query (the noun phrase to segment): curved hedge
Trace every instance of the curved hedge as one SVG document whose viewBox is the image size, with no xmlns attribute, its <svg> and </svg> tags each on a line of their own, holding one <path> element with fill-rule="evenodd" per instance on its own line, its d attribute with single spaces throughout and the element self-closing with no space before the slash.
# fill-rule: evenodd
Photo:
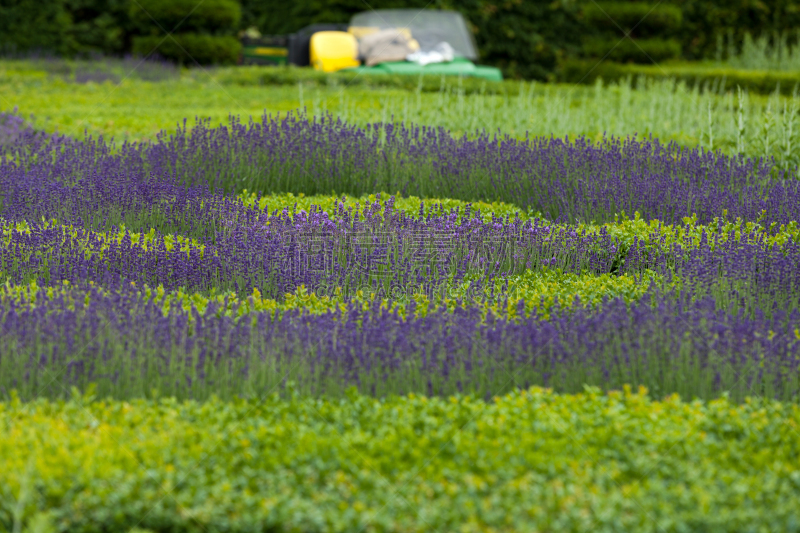
<svg viewBox="0 0 800 533">
<path fill-rule="evenodd" d="M 685 82 L 691 87 L 695 85 L 715 87 L 719 90 L 736 90 L 737 86 L 752 93 L 763 94 L 771 94 L 778 90 L 781 94 L 791 96 L 800 85 L 800 75 L 794 72 L 745 70 L 699 64 L 683 63 L 656 65 L 619 64 L 606 61 L 597 65 L 595 60 L 572 59 L 563 61 L 559 66 L 558 78 L 560 82 L 592 84 L 599 78 L 608 83 L 631 77 L 643 76 L 652 79 L 672 79 Z"/>
<path fill-rule="evenodd" d="M 232 33 L 237 27 L 241 19 L 241 8 L 239 3 L 234 0 L 205 0 L 199 3 L 194 0 L 138 0 L 130 5 L 129 13 L 132 20 L 138 25 L 141 30 L 154 29 L 168 32 L 178 30 L 185 32 Z"/>
<path fill-rule="evenodd" d="M 195 63 L 203 65 L 212 64 L 233 64 L 237 62 L 241 49 L 241 44 L 235 37 L 227 36 L 217 36 L 193 33 L 181 33 L 165 38 L 161 36 L 142 36 L 134 38 L 133 45 L 133 53 L 143 56 L 148 56 L 156 52 L 165 58 L 183 64 L 194 65 Z"/>
</svg>

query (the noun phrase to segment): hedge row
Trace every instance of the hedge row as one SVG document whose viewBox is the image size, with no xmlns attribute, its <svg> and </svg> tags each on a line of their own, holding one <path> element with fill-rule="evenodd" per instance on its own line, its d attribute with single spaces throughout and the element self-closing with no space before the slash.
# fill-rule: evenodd
<svg viewBox="0 0 800 533">
<path fill-rule="evenodd" d="M 628 62 L 650 64 L 654 61 L 659 62 L 674 59 L 680 56 L 680 43 L 673 39 L 654 38 L 637 40 L 625 39 L 617 37 L 605 37 L 589 38 L 584 41 L 582 49 L 582 56 L 599 59 L 603 58 L 614 62 Z"/>
<path fill-rule="evenodd" d="M 242 47 L 239 40 L 231 36 L 219 36 L 197 33 L 179 33 L 168 37 L 162 36 L 141 36 L 133 39 L 133 54 L 144 57 L 156 54 L 181 64 L 191 66 L 208 64 L 229 65 L 237 62 Z"/>
<path fill-rule="evenodd" d="M 672 33 L 678 30 L 682 22 L 682 13 L 680 9 L 673 5 L 666 3 L 620 2 L 591 2 L 584 6 L 581 12 L 584 22 L 597 29 L 610 30 L 616 33 L 620 30 L 631 31 L 633 37 L 648 36 L 666 31 Z"/>
<path fill-rule="evenodd" d="M 235 0 L 205 0 L 199 3 L 194 0 L 138 0 L 130 2 L 129 13 L 130 19 L 143 31 L 156 30 L 156 34 L 162 31 L 198 32 L 232 34 L 239 25 L 241 18 L 241 5 Z"/>
<path fill-rule="evenodd" d="M 284 66 L 260 66 L 252 65 L 218 69 L 215 73 L 215 79 L 222 84 L 246 86 L 289 85 L 297 86 L 302 83 L 303 87 L 308 88 L 318 86 L 341 87 L 382 87 L 415 90 L 419 89 L 423 92 L 437 92 L 443 89 L 456 91 L 460 88 L 466 94 L 519 94 L 520 81 L 508 80 L 500 82 L 468 77 L 443 76 L 430 74 L 422 75 L 399 75 L 393 74 L 365 76 L 350 72 L 324 73 L 306 67 Z"/>
<path fill-rule="evenodd" d="M 157 25 L 131 0 L 6 0 L 0 3 L 0 50 L 24 52 L 38 49 L 64 55 L 93 52 L 121 55 L 132 51 L 134 37 L 163 29 L 215 34 L 219 28 L 228 28 L 228 34 L 255 25 L 263 34 L 287 34 L 316 22 L 346 22 L 353 14 L 368 9 L 361 0 L 299 0 L 292 2 L 265 2 L 261 0 L 205 0 L 197 5 L 189 0 L 143 0 L 139 3 L 156 19 Z M 533 0 L 503 2 L 488 0 L 376 0 L 370 3 L 371 8 L 455 9 L 467 17 L 478 44 L 482 63 L 500 67 L 506 76 L 540 79 L 551 78 L 560 59 L 579 56 L 583 51 L 579 36 L 602 37 L 603 14 L 592 0 Z M 622 28 L 635 27 L 634 37 L 644 39 L 656 37 L 677 40 L 685 59 L 711 58 L 715 55 L 717 35 L 731 31 L 740 44 L 746 31 L 756 35 L 793 31 L 800 23 L 800 4 L 794 0 L 665 0 L 643 14 L 641 2 L 602 2 L 603 10 L 616 5 L 614 19 Z"/>
<path fill-rule="evenodd" d="M 77 394 L 68 402 L 0 402 L 0 530 L 86 532 L 148 530 L 154 532 L 223 531 L 381 532 L 418 531 L 490 531 L 525 532 L 625 531 L 631 533 L 663 531 L 800 531 L 800 477 L 795 464 L 800 452 L 800 405 L 754 400 L 738 406 L 726 400 L 684 402 L 675 396 L 653 402 L 644 391 L 558 395 L 538 387 L 485 402 L 466 397 L 428 398 L 411 395 L 378 401 L 352 391 L 340 402 L 293 397 L 289 386 L 286 400 L 276 394 L 257 400 L 182 402 L 173 400 L 99 401 Z"/>
<path fill-rule="evenodd" d="M 605 82 L 613 82 L 632 77 L 645 76 L 652 79 L 673 79 L 684 82 L 691 86 L 696 85 L 714 87 L 721 91 L 739 87 L 752 93 L 769 94 L 779 90 L 782 95 L 792 95 L 800 82 L 800 73 L 773 71 L 749 71 L 720 67 L 691 64 L 655 65 L 639 65 L 604 62 L 598 65 L 595 61 L 585 60 L 566 60 L 559 66 L 558 80 L 567 83 L 593 84 L 599 77 Z"/>
<path fill-rule="evenodd" d="M 232 44 L 241 19 L 241 5 L 235 0 L 205 0 L 199 3 L 192 0 L 4 0 L 0 5 L 0 52 L 23 55 L 38 52 L 63 56 L 85 55 L 93 52 L 117 56 L 129 53 L 145 55 L 157 51 L 163 57 L 175 62 L 188 62 L 187 55 L 202 63 L 229 63 L 238 60 L 239 46 Z M 154 46 L 163 40 L 164 46 Z M 177 39 L 166 38 L 168 33 Z"/>
</svg>

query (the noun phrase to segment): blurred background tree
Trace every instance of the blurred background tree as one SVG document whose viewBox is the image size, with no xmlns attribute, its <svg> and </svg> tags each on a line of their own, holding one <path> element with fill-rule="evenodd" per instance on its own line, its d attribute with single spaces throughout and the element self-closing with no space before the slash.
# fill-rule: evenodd
<svg viewBox="0 0 800 533">
<path fill-rule="evenodd" d="M 559 64 L 566 59 L 606 57 L 606 61 L 644 63 L 678 58 L 688 60 L 713 59 L 718 56 L 718 39 L 731 35 L 732 50 L 740 51 L 747 31 L 755 38 L 784 34 L 800 27 L 800 0 L 669 0 L 657 1 L 522 0 L 372 0 L 369 5 L 375 9 L 402 8 L 455 9 L 465 16 L 478 44 L 481 63 L 500 67 L 509 78 L 552 79 Z M 312 23 L 348 21 L 353 14 L 369 9 L 361 0 L 203 0 L 0 0 L 0 49 L 17 52 L 44 51 L 64 56 L 95 54 L 118 55 L 129 53 L 147 54 L 153 51 L 183 64 L 206 63 L 231 63 L 237 60 L 239 49 L 236 33 L 254 26 L 264 35 L 290 34 Z M 163 37 L 179 24 L 174 39 Z M 627 30 L 632 30 L 631 38 L 619 42 Z M 788 44 L 797 41 L 792 32 Z"/>
<path fill-rule="evenodd" d="M 130 0 L 129 9 L 129 17 L 139 34 L 132 39 L 132 52 L 143 57 L 154 53 L 183 65 L 206 64 L 234 64 L 238 59 L 241 49 L 241 44 L 235 36 L 241 20 L 241 5 L 235 0 L 205 0 L 201 2 L 194 0 Z"/>
</svg>

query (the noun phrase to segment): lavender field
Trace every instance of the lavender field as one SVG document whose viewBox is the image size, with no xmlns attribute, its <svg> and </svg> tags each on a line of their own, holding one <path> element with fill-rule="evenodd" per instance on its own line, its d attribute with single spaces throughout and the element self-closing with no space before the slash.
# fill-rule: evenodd
<svg viewBox="0 0 800 533">
<path fill-rule="evenodd" d="M 532 384 L 577 393 L 587 384 L 607 389 L 644 385 L 657 394 L 711 399 L 725 393 L 742 401 L 748 394 L 791 401 L 798 392 L 800 261 L 796 224 L 800 216 L 800 182 L 794 172 L 772 170 L 768 164 L 648 141 L 609 139 L 599 144 L 580 139 L 453 138 L 443 129 L 377 124 L 362 129 L 331 118 L 311 119 L 291 114 L 243 124 L 233 117 L 228 127 L 180 129 L 152 143 L 111 145 L 100 139 L 75 139 L 38 133 L 12 114 L 3 118 L 2 211 L 4 238 L 0 267 L 4 279 L 2 389 L 57 398 L 95 382 L 103 393 L 124 398 L 148 395 L 152 386 L 182 398 L 255 396 L 296 383 L 305 394 L 339 395 L 351 385 L 373 395 L 474 393 L 486 398 Z M 610 294 L 589 306 L 580 291 L 554 298 L 544 290 L 508 289 L 509 281 L 550 272 L 581 276 L 586 287 L 605 278 L 630 279 L 636 297 Z M 325 211 L 313 204 L 308 211 L 259 200 L 269 194 L 361 195 L 382 192 L 373 203 Z M 468 202 L 512 203 L 530 216 L 483 218 Z M 660 224 L 625 238 L 618 230 L 620 213 Z M 156 290 L 190 294 L 196 303 L 168 309 L 154 301 Z M 408 195 L 422 198 L 419 214 L 397 211 L 394 200 Z M 298 291 L 329 303 L 316 315 L 295 296 Z M 438 197 L 462 200 L 464 208 L 424 208 Z M 20 298 L 19 286 L 43 287 L 36 298 Z M 248 204 L 240 198 L 243 191 L 257 191 L 256 202 Z M 550 297 L 550 304 L 534 313 L 531 306 Z M 426 301 L 424 317 L 417 310 L 421 297 Z"/>
<path fill-rule="evenodd" d="M 0 526 L 58 531 L 231 531 L 798 531 L 800 414 L 800 175 L 768 161 L 661 142 L 656 138 L 514 137 L 484 132 L 460 137 L 443 128 L 388 122 L 356 125 L 335 117 L 288 113 L 214 127 L 201 119 L 139 144 L 44 133 L 12 111 L 0 114 L 0 454 L 0 473 Z M 194 468 L 209 456 L 226 465 L 201 476 Z M 138 464 L 116 453 L 130 449 Z"/>
</svg>

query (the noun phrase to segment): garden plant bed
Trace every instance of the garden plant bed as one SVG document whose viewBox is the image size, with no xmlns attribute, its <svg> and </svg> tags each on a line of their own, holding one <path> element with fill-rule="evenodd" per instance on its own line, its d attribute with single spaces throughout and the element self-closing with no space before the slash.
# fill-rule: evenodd
<svg viewBox="0 0 800 533">
<path fill-rule="evenodd" d="M 19 113 L 0 113 L 0 530 L 68 532 L 289 531 L 296 532 L 521 531 L 729 532 L 800 531 L 800 192 L 792 134 L 797 100 L 693 93 L 673 84 L 559 90 L 523 83 L 515 96 L 396 90 L 376 93 L 410 109 L 402 120 L 342 96 L 338 108 L 295 109 L 310 94 L 299 87 L 267 113 L 248 119 L 207 114 L 133 143 L 75 133 L 62 119 L 113 85 L 41 79 L 29 74 L 0 79 L 0 90 L 12 100 L 38 82 L 42 88 Z M 775 102 L 786 104 L 777 142 L 762 145 L 730 123 L 739 115 L 761 121 Z M 647 138 L 602 135 L 609 118 L 590 102 L 608 101 L 625 111 L 615 124 L 618 132 L 646 119 L 648 98 L 660 99 Z M 131 107 L 148 90 L 185 97 L 200 86 L 182 74 L 184 81 L 121 81 Z M 679 111 L 688 117 L 704 104 L 712 127 L 707 136 L 666 125 Z M 566 94 L 561 114 L 544 125 L 515 115 L 539 116 L 549 97 Z M 110 110 L 87 115 L 108 134 L 121 134 L 127 126 L 108 124 Z M 41 124 L 48 102 L 70 100 L 72 112 L 52 106 L 53 122 Z M 524 134 L 531 123 L 564 136 Z"/>
</svg>

